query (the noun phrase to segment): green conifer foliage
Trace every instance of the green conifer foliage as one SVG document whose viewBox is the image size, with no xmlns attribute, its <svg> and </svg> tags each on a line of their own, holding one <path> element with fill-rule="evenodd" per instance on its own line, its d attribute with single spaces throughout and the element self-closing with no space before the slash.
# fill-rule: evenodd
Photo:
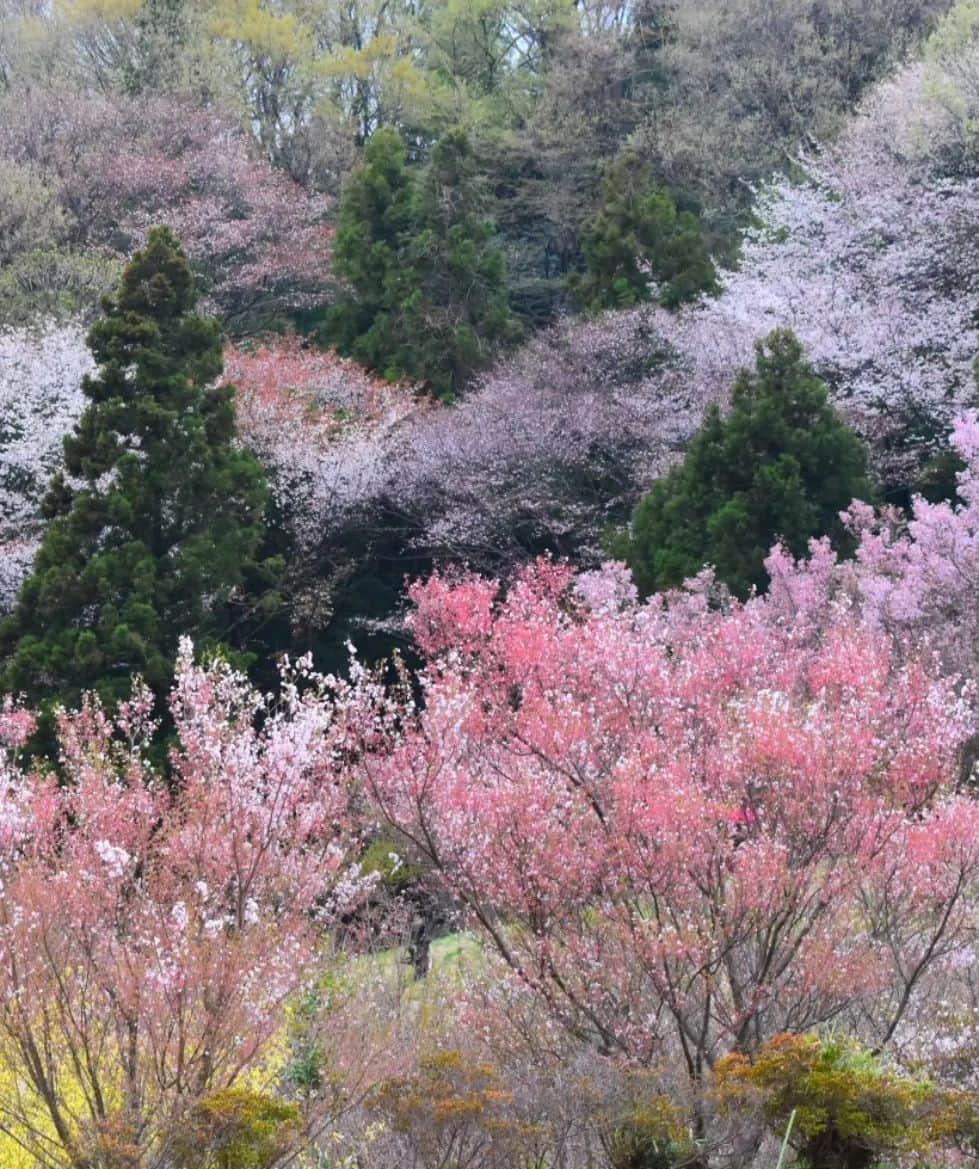
<svg viewBox="0 0 979 1169">
<path fill-rule="evenodd" d="M 709 564 L 739 597 L 768 585 L 763 562 L 777 537 L 796 555 L 804 553 L 809 538 L 826 534 L 841 544 L 845 535 L 838 514 L 855 498 L 870 499 L 866 449 L 828 402 L 825 387 L 804 360 L 801 344 L 790 330 L 780 328 L 757 346 L 756 371 L 743 370 L 734 385 L 731 411 L 725 418 L 714 404 L 682 462 L 656 484 L 636 508 L 629 532 L 615 543 L 615 551 L 630 563 L 638 586 L 645 594 L 676 586 Z"/>
<path fill-rule="evenodd" d="M 586 271 L 572 275 L 568 286 L 579 304 L 590 311 L 630 307 L 656 298 L 664 307 L 674 308 L 706 292 L 717 291 L 716 273 L 695 215 L 689 211 L 679 211 L 669 191 L 654 184 L 647 167 L 634 155 L 626 155 L 611 166 L 603 184 L 603 208 L 583 227 L 582 242 Z"/>
<path fill-rule="evenodd" d="M 83 690 L 92 689 L 111 702 L 129 692 L 131 675 L 138 671 L 158 694 L 170 684 L 178 639 L 186 633 L 203 645 L 225 639 L 234 615 L 233 599 L 248 578 L 256 579 L 268 493 L 262 470 L 252 457 L 236 448 L 233 389 L 214 386 L 223 366 L 218 322 L 192 313 L 196 298 L 188 260 L 168 228 L 156 228 L 125 271 L 117 294 L 104 302 L 105 316 L 90 330 L 88 342 L 100 369 L 82 384 L 89 403 L 73 435 L 65 439 L 66 475 L 55 478 L 45 504 L 51 520 L 31 576 L 25 581 L 14 611 L 0 627 L 3 688 L 26 693 L 31 700 L 76 702 Z"/>
<path fill-rule="evenodd" d="M 494 244 L 494 225 L 482 216 L 471 149 L 464 133 L 450 132 L 437 143 L 426 168 L 411 168 L 405 143 L 394 130 L 384 129 L 375 134 L 366 148 L 364 162 L 347 185 L 342 201 L 334 255 L 335 269 L 348 283 L 351 292 L 330 311 L 324 339 L 390 380 L 405 379 L 422 383 L 443 397 L 454 396 L 474 371 L 488 364 L 497 346 L 513 334 L 503 254 Z"/>
</svg>

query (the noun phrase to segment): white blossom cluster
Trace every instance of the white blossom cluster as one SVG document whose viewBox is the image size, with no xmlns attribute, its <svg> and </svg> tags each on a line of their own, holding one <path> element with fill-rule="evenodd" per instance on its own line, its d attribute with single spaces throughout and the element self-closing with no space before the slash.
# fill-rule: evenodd
<svg viewBox="0 0 979 1169">
<path fill-rule="evenodd" d="M 62 438 L 71 430 L 84 405 L 81 382 L 95 367 L 84 341 L 84 328 L 78 323 L 58 324 L 43 322 L 30 329 L 22 328 L 0 332 L 0 612 L 9 606 L 23 576 L 32 561 L 40 528 L 39 506 L 51 476 L 62 461 Z"/>
<path fill-rule="evenodd" d="M 972 367 L 979 349 L 976 313 L 979 289 L 979 175 L 941 173 L 925 148 L 931 109 L 922 66 L 911 65 L 874 93 L 837 145 L 803 161 L 805 177 L 784 178 L 758 194 L 756 227 L 749 232 L 738 269 L 724 275 L 722 295 L 680 316 L 673 340 L 705 398 L 714 397 L 738 366 L 750 363 L 752 344 L 777 326 L 790 326 L 799 337 L 818 373 L 827 381 L 837 405 L 874 445 L 880 467 L 900 473 L 901 446 L 928 440 L 935 431 L 946 431 L 956 413 L 973 403 L 976 389 Z"/>
</svg>

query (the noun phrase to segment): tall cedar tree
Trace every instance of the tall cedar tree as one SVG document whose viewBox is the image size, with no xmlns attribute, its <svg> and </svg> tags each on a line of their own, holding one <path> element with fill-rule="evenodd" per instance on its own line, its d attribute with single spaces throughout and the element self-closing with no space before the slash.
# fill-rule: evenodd
<svg viewBox="0 0 979 1169">
<path fill-rule="evenodd" d="M 710 563 L 719 577 L 738 597 L 768 586 L 763 562 L 776 539 L 781 538 L 795 555 L 804 554 L 809 538 L 829 534 L 839 545 L 846 541 L 839 514 L 854 498 L 867 499 L 871 496 L 865 448 L 828 402 L 826 389 L 804 360 L 802 347 L 790 329 L 778 329 L 757 345 L 756 372 L 742 370 L 734 386 L 731 412 L 723 418 L 717 405 L 712 405 L 683 462 L 658 482 L 636 508 L 629 533 L 620 538 L 614 549 L 630 563 L 638 586 L 645 594 L 677 586 Z"/>
<path fill-rule="evenodd" d="M 82 383 L 89 403 L 73 435 L 64 439 L 65 463 L 72 485 L 59 474 L 44 504 L 51 519 L 32 574 L 24 583 L 15 610 L 0 627 L 3 688 L 25 692 L 32 701 L 56 699 L 72 705 L 89 688 L 111 703 L 129 692 L 131 675 L 138 671 L 157 694 L 170 687 L 179 636 L 189 633 L 201 644 L 218 643 L 228 634 L 234 612 L 230 602 L 253 572 L 260 575 L 257 557 L 264 535 L 268 490 L 259 463 L 233 445 L 236 427 L 232 387 L 214 385 L 223 367 L 219 323 L 192 313 L 197 296 L 187 258 L 169 228 L 156 228 L 124 272 L 117 295 L 104 301 L 105 317 L 93 326 L 87 340 L 100 369 Z"/>
<path fill-rule="evenodd" d="M 482 217 L 471 148 L 463 132 L 450 132 L 437 143 L 427 166 L 418 173 L 409 163 L 406 145 L 396 131 L 386 128 L 375 134 L 365 149 L 364 163 L 349 182 L 342 198 L 334 255 L 335 271 L 346 280 L 352 292 L 330 312 L 323 336 L 340 350 L 391 380 L 405 379 L 423 384 L 444 398 L 456 395 L 474 371 L 489 363 L 497 345 L 514 334 L 503 255 L 494 242 L 494 225 Z"/>
<path fill-rule="evenodd" d="M 569 278 L 569 290 L 582 307 L 592 311 L 610 308 L 625 308 L 654 299 L 671 310 L 703 293 L 717 291 L 716 273 L 696 215 L 690 210 L 679 210 L 669 190 L 654 184 L 648 167 L 634 155 L 625 155 L 610 167 L 603 183 L 603 204 L 600 210 L 582 229 L 582 247 L 586 270 Z"/>
</svg>

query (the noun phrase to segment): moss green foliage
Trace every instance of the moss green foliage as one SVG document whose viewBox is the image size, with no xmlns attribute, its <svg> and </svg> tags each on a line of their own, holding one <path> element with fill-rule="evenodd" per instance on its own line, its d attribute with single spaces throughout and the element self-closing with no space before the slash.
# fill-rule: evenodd
<svg viewBox="0 0 979 1169">
<path fill-rule="evenodd" d="M 5 159 L 0 169 L 0 321 L 7 325 L 28 323 L 39 316 L 58 317 L 73 314 L 92 314 L 103 295 L 117 284 L 121 268 L 103 255 L 70 247 L 67 216 L 60 205 L 55 191 L 37 168 Z"/>
<path fill-rule="evenodd" d="M 760 1105 L 766 1121 L 780 1135 L 795 1111 L 791 1140 L 807 1169 L 865 1169 L 886 1153 L 923 1152 L 947 1136 L 956 1125 L 952 1116 L 968 1121 L 975 1109 L 970 1094 L 942 1092 L 928 1082 L 888 1071 L 874 1055 L 849 1040 L 785 1034 L 773 1038 L 753 1059 L 736 1053 L 721 1060 L 715 1070 L 715 1084 L 721 1109 L 742 1116 L 746 1108 Z"/>
<path fill-rule="evenodd" d="M 689 1125 L 683 1122 L 687 1119 L 668 1097 L 653 1091 L 611 1126 L 605 1141 L 610 1169 L 671 1169 L 675 1166 L 694 1165 L 698 1162 L 697 1149 L 689 1134 Z"/>
<path fill-rule="evenodd" d="M 472 372 L 488 364 L 497 345 L 513 334 L 503 255 L 494 242 L 494 225 L 482 216 L 473 155 L 463 132 L 448 133 L 436 145 L 426 167 L 411 166 L 406 144 L 397 132 L 386 129 L 375 134 L 365 149 L 364 163 L 350 180 L 342 197 L 334 257 L 336 271 L 347 283 L 351 292 L 330 311 L 325 328 L 325 339 L 365 365 L 392 380 L 405 379 L 422 383 L 443 397 L 457 393 Z"/>
<path fill-rule="evenodd" d="M 174 1163 L 184 1169 L 269 1169 L 280 1162 L 296 1132 L 299 1121 L 299 1111 L 295 1105 L 242 1087 L 217 1090 L 197 1102 L 172 1140 L 170 1146 L 175 1155 Z"/>
<path fill-rule="evenodd" d="M 811 536 L 830 535 L 842 546 L 845 536 L 838 513 L 855 498 L 871 498 L 865 447 L 828 403 L 826 390 L 804 359 L 801 345 L 789 330 L 780 329 L 757 346 L 756 371 L 742 371 L 734 386 L 731 411 L 725 418 L 717 406 L 711 406 L 682 463 L 659 481 L 636 508 L 629 531 L 612 543 L 615 552 L 629 562 L 641 591 L 647 593 L 677 586 L 710 563 L 720 579 L 741 597 L 768 584 L 763 562 L 776 539 L 781 538 L 793 553 L 802 555 Z"/>
<path fill-rule="evenodd" d="M 76 315 L 91 319 L 97 309 L 100 298 L 118 282 L 119 266 L 109 259 L 94 253 L 76 252 L 56 245 L 46 249 L 37 248 L 20 255 L 9 264 L 0 263 L 0 320 L 9 325 L 27 324 L 39 317 L 62 319 Z"/>
<path fill-rule="evenodd" d="M 669 191 L 653 183 L 649 169 L 634 155 L 625 155 L 610 167 L 603 183 L 603 204 L 599 212 L 582 227 L 582 246 L 586 271 L 572 276 L 568 284 L 576 300 L 586 309 L 625 308 L 653 299 L 671 309 L 717 288 L 716 273 L 694 212 L 679 210 Z"/>
<path fill-rule="evenodd" d="M 14 612 L 0 626 L 3 687 L 26 693 L 32 701 L 59 699 L 71 705 L 89 688 L 111 702 L 129 692 L 131 674 L 138 672 L 157 693 L 169 687 L 179 636 L 189 633 L 201 644 L 222 642 L 237 617 L 231 602 L 245 584 L 260 581 L 263 569 L 256 560 L 263 541 L 268 490 L 258 463 L 234 446 L 235 420 L 232 388 L 214 386 L 223 365 L 218 323 L 192 313 L 196 297 L 187 258 L 168 229 L 158 227 L 124 273 L 117 294 L 104 302 L 105 316 L 90 330 L 89 345 L 101 368 L 83 386 L 89 404 L 74 433 L 64 441 L 68 477 L 56 476 L 44 505 L 51 519 L 32 574 L 23 586 Z"/>
<path fill-rule="evenodd" d="M 380 881 L 385 888 L 396 893 L 403 892 L 421 877 L 423 870 L 420 866 L 405 862 L 399 853 L 399 846 L 390 839 L 381 838 L 371 842 L 365 849 L 360 861 L 361 873 L 365 875 L 378 874 Z"/>
</svg>

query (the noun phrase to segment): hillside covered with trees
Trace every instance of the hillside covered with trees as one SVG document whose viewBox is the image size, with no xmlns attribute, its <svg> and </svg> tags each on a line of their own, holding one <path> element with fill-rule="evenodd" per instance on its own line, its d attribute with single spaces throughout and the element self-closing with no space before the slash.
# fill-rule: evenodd
<svg viewBox="0 0 979 1169">
<path fill-rule="evenodd" d="M 979 1148 L 979 1 L 924 0 L 0 0 L 0 1167 L 15 1169 L 933 1169 L 974 1164 Z"/>
</svg>

